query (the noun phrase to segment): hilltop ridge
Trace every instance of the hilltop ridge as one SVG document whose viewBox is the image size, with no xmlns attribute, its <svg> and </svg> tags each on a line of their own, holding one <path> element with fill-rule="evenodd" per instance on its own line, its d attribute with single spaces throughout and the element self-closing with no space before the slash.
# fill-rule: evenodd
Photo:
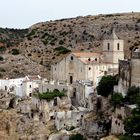
<svg viewBox="0 0 140 140">
<path fill-rule="evenodd" d="M 11 64 L 15 65 L 16 69 L 19 73 L 20 76 L 28 74 L 34 73 L 38 73 L 44 76 L 48 76 L 49 78 L 50 65 L 58 61 L 68 53 L 72 51 L 79 51 L 94 52 L 102 50 L 102 39 L 109 39 L 111 35 L 113 28 L 119 38 L 124 40 L 125 46 L 125 57 L 128 58 L 130 53 L 129 48 L 135 46 L 140 46 L 140 13 L 135 13 L 131 12 L 133 13 L 112 14 L 92 16 L 91 15 L 83 17 L 79 17 L 52 21 L 43 22 L 35 24 L 28 29 L 28 31 L 23 33 L 22 40 L 19 39 L 19 41 L 16 45 L 16 47 L 19 51 L 18 55 L 25 59 L 24 64 L 21 58 L 20 62 L 23 68 L 21 71 L 21 67 L 19 68 L 14 60 Z M 10 55 L 13 57 L 9 52 L 11 52 L 11 48 L 8 48 L 8 51 L 2 54 L 6 61 L 4 63 L 6 67 L 7 61 L 5 56 Z M 11 75 L 11 71 L 2 75 Z M 32 62 L 33 68 L 31 69 L 30 65 Z M 17 77 L 15 73 L 13 77 Z M 16 62 L 18 61 L 20 60 L 16 60 Z"/>
</svg>

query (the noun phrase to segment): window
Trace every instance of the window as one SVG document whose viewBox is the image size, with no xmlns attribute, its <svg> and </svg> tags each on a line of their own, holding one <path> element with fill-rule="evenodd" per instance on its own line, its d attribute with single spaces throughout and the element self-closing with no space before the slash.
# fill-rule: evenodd
<svg viewBox="0 0 140 140">
<path fill-rule="evenodd" d="M 117 50 L 121 49 L 120 48 L 120 44 L 118 42 L 117 44 Z"/>
<path fill-rule="evenodd" d="M 90 57 L 88 60 L 89 61 L 91 61 Z"/>
<path fill-rule="evenodd" d="M 71 56 L 71 60 L 73 60 L 73 56 Z"/>
<path fill-rule="evenodd" d="M 97 61 L 97 58 L 95 58 L 95 61 Z"/>
<path fill-rule="evenodd" d="M 89 67 L 89 70 L 91 70 L 91 67 Z"/>
<path fill-rule="evenodd" d="M 31 88 L 31 85 L 28 86 Z"/>
<path fill-rule="evenodd" d="M 110 43 L 107 44 L 107 49 L 110 50 Z"/>
</svg>

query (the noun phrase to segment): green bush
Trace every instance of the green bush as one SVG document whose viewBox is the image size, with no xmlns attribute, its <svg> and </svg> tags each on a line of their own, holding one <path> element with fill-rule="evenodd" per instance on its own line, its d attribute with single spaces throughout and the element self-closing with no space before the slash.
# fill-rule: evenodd
<svg viewBox="0 0 140 140">
<path fill-rule="evenodd" d="M 5 52 L 6 51 L 6 47 L 2 46 L 4 47 L 0 47 L 0 52 Z"/>
<path fill-rule="evenodd" d="M 121 93 L 113 93 L 111 97 L 110 102 L 116 109 L 117 106 L 121 106 L 123 103 L 123 97 Z"/>
<path fill-rule="evenodd" d="M 84 135 L 78 134 L 74 134 L 76 135 L 71 135 L 69 139 L 70 140 L 84 140 L 86 139 L 82 136 Z"/>
<path fill-rule="evenodd" d="M 27 34 L 26 36 L 30 41 L 31 39 L 31 38 L 34 34 L 35 36 L 35 30 L 33 30 Z"/>
<path fill-rule="evenodd" d="M 0 72 L 5 72 L 7 71 L 3 68 L 0 68 Z"/>
<path fill-rule="evenodd" d="M 0 61 L 3 61 L 4 59 L 1 55 L 0 57 Z"/>
<path fill-rule="evenodd" d="M 18 55 L 19 54 L 19 50 L 17 49 L 12 49 L 12 54 L 14 55 Z"/>
<path fill-rule="evenodd" d="M 58 47 L 53 50 L 56 51 L 60 54 L 65 54 L 70 52 L 72 51 L 62 46 Z"/>
<path fill-rule="evenodd" d="M 60 97 L 60 98 L 66 95 L 62 92 L 60 92 L 56 90 L 52 91 L 54 92 L 50 92 L 40 93 L 36 96 L 40 99 L 44 99 L 48 101 L 52 100 L 56 97 Z"/>
<path fill-rule="evenodd" d="M 126 94 L 124 101 L 130 104 L 136 104 L 140 105 L 140 88 L 138 87 L 133 86 L 129 88 Z"/>
<path fill-rule="evenodd" d="M 63 39 L 62 41 L 61 39 L 59 42 L 60 45 L 63 45 L 64 43 Z"/>
<path fill-rule="evenodd" d="M 131 115 L 126 118 L 124 122 L 124 128 L 125 130 L 127 135 L 130 136 L 134 136 L 134 134 L 140 134 L 140 109 L 138 108 L 137 108 L 133 110 Z"/>
<path fill-rule="evenodd" d="M 140 136 L 133 136 L 123 135 L 119 137 L 119 140 L 140 140 Z"/>
</svg>

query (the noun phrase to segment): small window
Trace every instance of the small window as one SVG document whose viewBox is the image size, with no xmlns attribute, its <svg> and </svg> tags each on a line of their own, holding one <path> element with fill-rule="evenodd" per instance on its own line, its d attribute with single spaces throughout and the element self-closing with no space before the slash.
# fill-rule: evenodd
<svg viewBox="0 0 140 140">
<path fill-rule="evenodd" d="M 33 94 L 29 93 L 29 97 L 31 97 L 31 95 Z"/>
<path fill-rule="evenodd" d="M 91 61 L 90 57 L 88 60 L 89 61 Z"/>
<path fill-rule="evenodd" d="M 117 43 L 117 50 L 120 50 L 120 45 L 121 44 Z"/>
<path fill-rule="evenodd" d="M 107 48 L 109 51 L 110 49 L 110 43 L 108 43 Z"/>
<path fill-rule="evenodd" d="M 31 85 L 28 86 L 31 88 Z"/>
<path fill-rule="evenodd" d="M 97 58 L 95 58 L 95 61 L 97 61 Z"/>
<path fill-rule="evenodd" d="M 73 60 L 73 56 L 71 56 L 71 60 Z"/>
<path fill-rule="evenodd" d="M 91 70 L 91 67 L 89 67 L 89 70 Z"/>
</svg>

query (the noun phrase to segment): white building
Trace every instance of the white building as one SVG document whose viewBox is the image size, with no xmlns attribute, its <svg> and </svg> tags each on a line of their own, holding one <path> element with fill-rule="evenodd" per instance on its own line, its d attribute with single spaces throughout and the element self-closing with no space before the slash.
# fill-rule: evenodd
<svg viewBox="0 0 140 140">
<path fill-rule="evenodd" d="M 118 71 L 118 60 L 123 60 L 124 58 L 124 50 L 123 52 L 124 45 L 123 40 L 118 39 L 118 38 L 114 32 L 113 33 L 112 38 L 109 40 L 103 40 L 102 52 L 97 53 L 83 52 L 74 52 L 69 54 L 59 62 L 51 67 L 51 71 L 52 79 L 55 81 L 63 81 L 71 84 L 77 80 L 88 80 L 93 81 L 93 85 L 96 86 L 101 78 L 104 74 L 116 74 Z"/>
<path fill-rule="evenodd" d="M 40 83 L 41 83 L 41 77 L 38 75 L 35 76 L 27 76 L 22 78 L 10 79 L 6 78 L 8 79 L 0 79 L 0 90 L 7 91 L 9 93 L 15 94 L 15 95 L 23 97 L 21 96 L 31 96 L 31 94 L 35 88 L 38 88 Z"/>
</svg>

